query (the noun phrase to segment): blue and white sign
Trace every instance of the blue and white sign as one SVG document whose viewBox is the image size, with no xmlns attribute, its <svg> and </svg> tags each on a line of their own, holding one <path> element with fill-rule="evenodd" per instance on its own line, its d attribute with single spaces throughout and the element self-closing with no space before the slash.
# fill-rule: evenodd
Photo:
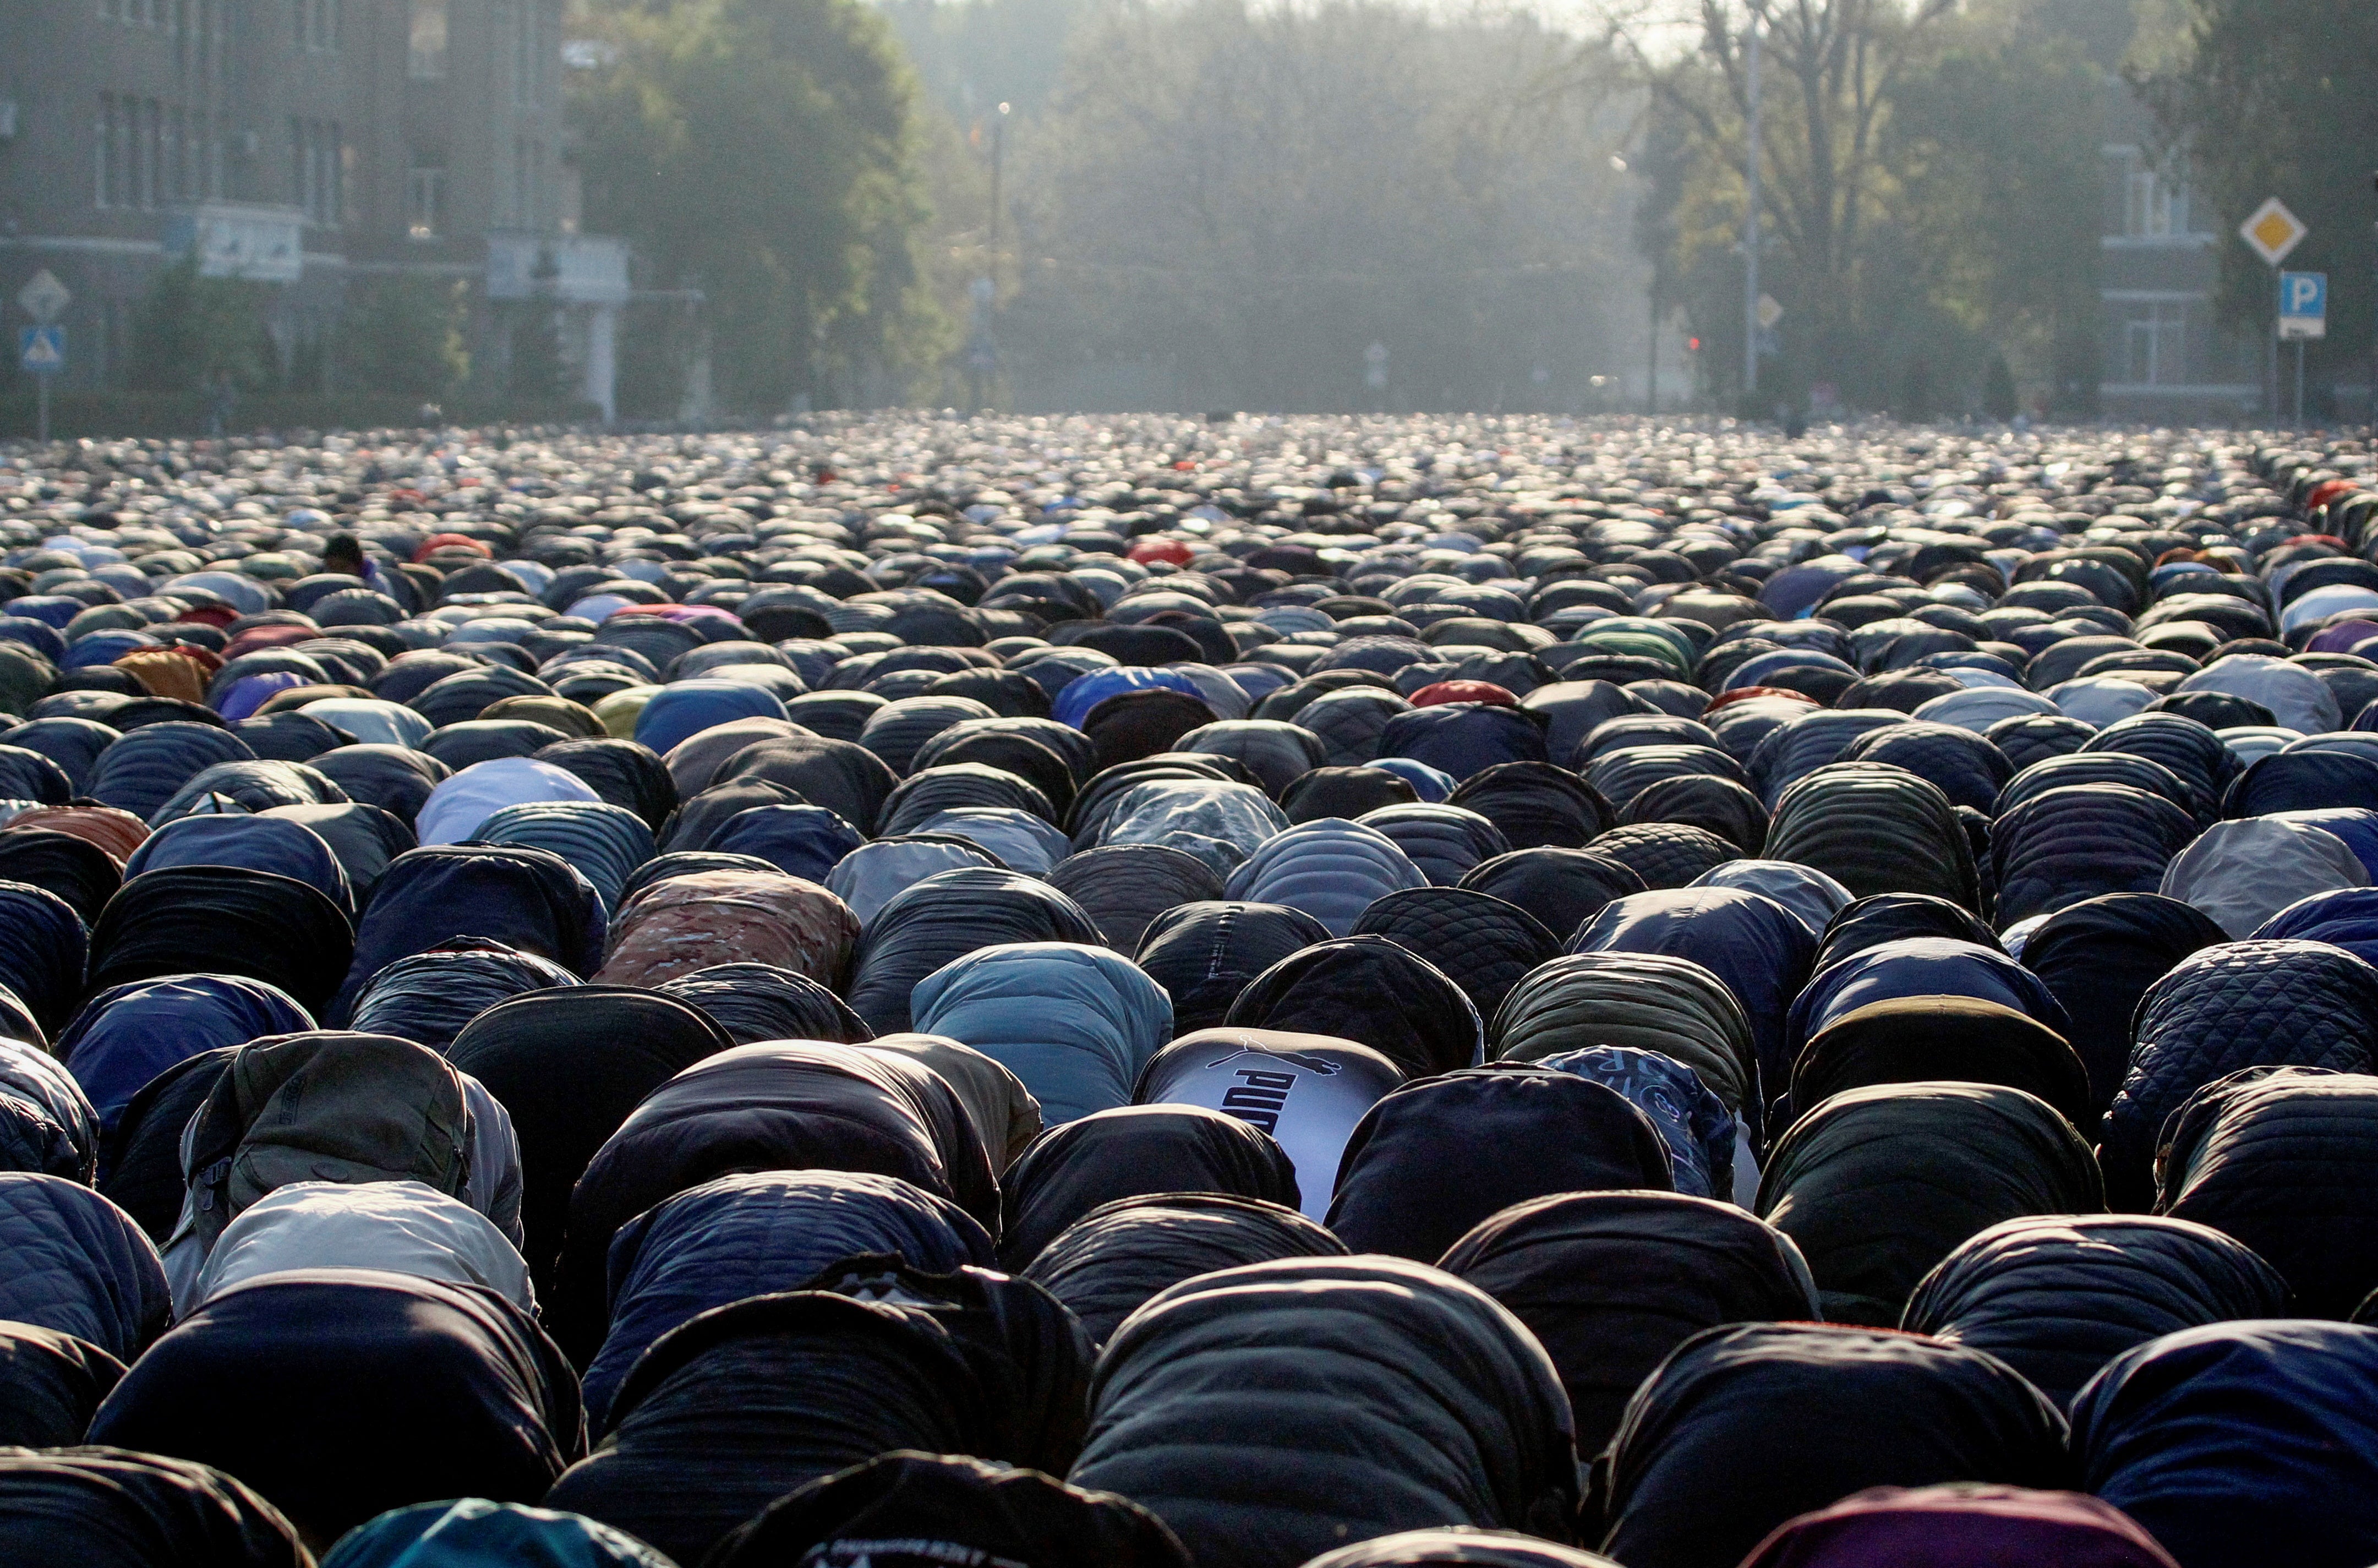
<svg viewBox="0 0 2378 1568">
<path fill-rule="evenodd" d="M 64 370 L 66 364 L 66 329 L 63 325 L 49 324 L 19 328 L 20 368 L 34 375 L 54 375 Z"/>
<path fill-rule="evenodd" d="M 2278 336 L 2283 340 L 2318 340 L 2325 337 L 2327 279 L 2325 272 L 2282 271 L 2279 276 Z"/>
</svg>

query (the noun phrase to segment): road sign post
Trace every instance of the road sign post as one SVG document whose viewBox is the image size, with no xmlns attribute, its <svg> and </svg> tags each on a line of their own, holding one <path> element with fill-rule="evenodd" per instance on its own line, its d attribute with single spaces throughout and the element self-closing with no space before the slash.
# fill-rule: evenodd
<svg viewBox="0 0 2378 1568">
<path fill-rule="evenodd" d="M 49 439 L 49 409 L 51 380 L 64 369 L 66 362 L 66 328 L 55 325 L 40 325 L 19 329 L 20 368 L 36 379 L 37 440 L 45 444 Z"/>
<path fill-rule="evenodd" d="M 37 271 L 17 295 L 18 303 L 37 325 L 20 330 L 20 367 L 36 379 L 37 439 L 45 445 L 49 439 L 51 379 L 64 369 L 66 362 L 66 329 L 55 322 L 72 298 L 70 292 L 46 267 Z"/>
<path fill-rule="evenodd" d="M 2277 197 L 2273 196 L 2240 225 L 2240 235 L 2276 272 L 2310 231 Z M 2284 294 L 2281 316 L 2273 344 L 2269 393 L 2266 409 L 2276 424 L 2279 397 L 2276 343 L 2289 336 L 2285 326 Z M 2324 313 L 2324 283 L 2323 286 Z"/>
<path fill-rule="evenodd" d="M 2296 423 L 2300 428 L 2304 422 L 2305 342 L 2324 339 L 2326 332 L 2327 278 L 2325 273 L 2285 271 L 2279 273 L 2277 339 L 2296 344 Z"/>
</svg>

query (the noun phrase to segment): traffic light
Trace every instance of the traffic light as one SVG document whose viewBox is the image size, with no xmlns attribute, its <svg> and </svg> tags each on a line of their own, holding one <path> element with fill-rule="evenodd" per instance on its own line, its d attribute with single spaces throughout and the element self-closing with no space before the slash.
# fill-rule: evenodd
<svg viewBox="0 0 2378 1568">
<path fill-rule="evenodd" d="M 1687 337 L 1686 346 L 1688 353 L 1698 354 L 1702 349 L 1702 340 L 1698 336 Z"/>
</svg>

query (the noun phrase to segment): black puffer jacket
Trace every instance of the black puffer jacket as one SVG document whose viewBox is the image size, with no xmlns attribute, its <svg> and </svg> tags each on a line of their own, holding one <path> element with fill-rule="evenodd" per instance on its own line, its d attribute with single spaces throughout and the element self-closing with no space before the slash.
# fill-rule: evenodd
<svg viewBox="0 0 2378 1568">
<path fill-rule="evenodd" d="M 1491 894 L 1522 908 L 1564 940 L 1614 899 L 1648 890 L 1648 883 L 1628 865 L 1586 850 L 1546 846 L 1501 853 L 1482 862 L 1462 875 L 1457 886 Z"/>
<path fill-rule="evenodd" d="M 2167 1126 L 2168 1147 L 2159 1166 L 2158 1212 L 2212 1225 L 2256 1250 L 2286 1278 L 2304 1316 L 2345 1318 L 2378 1285 L 2378 1077 L 2296 1067 L 2244 1068 L 2198 1091 Z"/>
<path fill-rule="evenodd" d="M 1164 1518 L 1198 1561 L 1250 1568 L 1290 1568 L 1340 1542 L 1444 1523 L 1518 1529 L 1557 1541 L 1571 1538 L 1577 1479 L 1570 1415 L 1554 1369 L 1531 1336 L 1486 1294 L 1424 1265 L 1378 1258 L 1284 1260 L 1204 1275 L 1167 1290 L 1131 1316 L 1110 1342 L 1093 1381 L 1091 1429 L 1071 1482 L 1127 1496 Z"/>
<path fill-rule="evenodd" d="M 1616 1431 L 1628 1397 L 1668 1354 L 1694 1333 L 1721 1324 L 1766 1320 L 1810 1320 L 1819 1316 L 1815 1285 L 1796 1246 L 1781 1233 L 1731 1204 L 1671 1192 L 1614 1191 L 1557 1194 L 1505 1208 L 1466 1233 L 1440 1260 L 1440 1266 L 1492 1295 L 1533 1332 L 1555 1363 L 1575 1414 L 1580 1452 L 1597 1453 Z"/>
<path fill-rule="evenodd" d="M 959 958 L 984 947 L 1042 941 L 1098 945 L 1101 936 L 1087 914 L 1069 898 L 1048 885 L 1015 873 L 986 868 L 967 868 L 935 874 L 895 895 L 877 911 L 863 930 L 847 997 L 854 1011 L 878 1033 L 900 1032 L 910 1028 L 910 995 L 918 981 Z"/>
<path fill-rule="evenodd" d="M 1673 1190 L 1675 1183 L 1667 1148 L 1649 1117 L 1616 1090 L 1572 1074 L 1513 1064 L 1499 1064 L 1411 1083 L 1379 1100 L 1356 1128 L 1345 1147 L 1326 1223 L 1351 1248 L 1428 1261 L 1437 1259 L 1471 1227 L 1508 1206 L 1553 1193 L 1633 1189 Z"/>
<path fill-rule="evenodd" d="M 2041 1395 L 2003 1364 L 1970 1349 L 1911 1336 L 1820 1325 L 1759 1323 L 1711 1329 L 1685 1343 L 1636 1393 L 1611 1448 L 1593 1464 L 1593 1488 L 1604 1527 L 1602 1549 L 1634 1568 L 1734 1568 L 1773 1527 L 1866 1488 L 1965 1481 L 2060 1490 L 2072 1484 L 2063 1420 Z"/>
<path fill-rule="evenodd" d="M 2244 1245 L 2207 1226 L 2173 1219 L 2124 1215 L 2023 1217 L 1989 1227 L 1957 1248 L 1927 1277 L 1909 1302 L 1900 1327 L 1988 1352 L 2012 1366 L 2060 1406 L 2068 1406 L 2084 1383 L 2114 1357 L 2161 1335 L 2207 1323 L 2287 1315 L 2288 1290 L 2277 1272 Z"/>
<path fill-rule="evenodd" d="M 1166 1288 L 1199 1275 L 1279 1258 L 1344 1256 L 1347 1248 L 1332 1233 L 1291 1209 L 1264 1200 L 1206 1193 L 1168 1193 L 1120 1199 L 1101 1205 L 1082 1216 L 1039 1253 L 1021 1276 L 1041 1285 L 1075 1312 L 1094 1340 L 1102 1343 L 1141 1305 Z"/>
<path fill-rule="evenodd" d="M 1927 721 L 1915 721 L 1874 730 L 1857 738 L 1841 755 L 1840 761 L 1864 761 L 1900 766 L 1939 787 L 1952 803 L 1988 812 L 2000 790 L 2014 774 L 2015 766 L 1989 740 L 1958 726 Z"/>
<path fill-rule="evenodd" d="M 1818 1281 L 1827 1320 L 1893 1326 L 1916 1284 L 1955 1247 L 1991 1224 L 2029 1214 L 2096 1212 L 2103 1208 L 2098 1177 L 2086 1148 L 2067 1121 L 2045 1103 L 2019 1090 L 1965 1082 L 1939 1081 L 1881 1085 L 1840 1092 L 1808 1111 L 1775 1145 L 1762 1177 L 1757 1211 L 1798 1244 Z"/>
<path fill-rule="evenodd" d="M 1905 723 L 1907 715 L 1887 708 L 1822 708 L 1806 711 L 1771 730 L 1759 742 L 1748 761 L 1754 787 L 1771 812 L 1776 808 L 1785 789 L 1819 768 L 1837 761 L 1852 743 L 1872 731 Z"/>
<path fill-rule="evenodd" d="M 1472 811 L 1491 820 L 1516 850 L 1544 846 L 1580 847 L 1612 824 L 1612 814 L 1606 802 L 1575 775 L 1539 759 L 1502 763 L 1467 775 L 1447 802 Z"/>
<path fill-rule="evenodd" d="M 1355 821 L 1387 837 L 1438 887 L 1454 887 L 1475 866 L 1511 850 L 1509 843 L 1490 820 L 1465 808 L 1440 803 L 1412 803 L 1384 806 L 1363 814 Z"/>
<path fill-rule="evenodd" d="M 2129 1068 L 2105 1119 L 2099 1157 L 2115 1207 L 2143 1212 L 2151 1203 L 2166 1122 L 2195 1091 L 2236 1070 L 2257 1066 L 2299 1065 L 2357 1073 L 2378 1067 L 2378 970 L 2338 947 L 2295 940 L 2258 940 L 2208 947 L 2184 959 L 2147 989 L 2140 1003 Z"/>
<path fill-rule="evenodd" d="M 1554 934 L 1523 910 L 1489 894 L 1457 887 L 1433 887 L 1393 892 L 1372 902 L 1355 923 L 1353 935 L 1384 936 L 1435 965 L 1468 995 L 1483 1019 L 1492 1016 L 1508 992 L 1526 973 L 1559 954 L 1560 946 Z"/>
<path fill-rule="evenodd" d="M 699 1562 L 715 1543 L 778 1498 L 809 1481 L 895 1450 L 960 1453 L 1053 1472 L 1067 1465 L 1078 1441 L 1085 1342 L 1069 1318 L 1034 1286 L 975 1270 L 938 1278 L 889 1270 L 902 1300 L 863 1300 L 821 1289 L 758 1297 L 704 1313 L 662 1337 L 637 1363 L 612 1402 L 613 1429 L 593 1454 L 560 1476 L 544 1503 L 616 1525 L 683 1562 Z"/>
<path fill-rule="evenodd" d="M 1219 1024 L 1239 995 L 1257 975 L 1301 949 L 1329 940 L 1329 931 L 1315 917 L 1286 906 L 1219 900 L 1180 905 L 1154 918 L 1146 928 L 1134 960 L 1166 991 L 1172 1000 L 1175 1036 Z"/>
<path fill-rule="evenodd" d="M 1905 769 L 1876 762 L 1844 762 L 1812 770 L 1784 790 L 1775 805 L 1765 852 L 1770 858 L 1795 862 L 1826 873 L 1856 896 L 1905 892 L 1934 895 L 1968 909 L 1980 910 L 1980 887 L 1969 842 L 1949 798 L 1936 786 Z"/>
<path fill-rule="evenodd" d="M 1995 819 L 1990 829 L 1998 894 L 1996 915 L 2002 926 L 2107 893 L 2156 891 L 2168 862 L 2195 837 L 2196 825 L 2185 810 L 2156 794 L 2118 784 L 2086 784 L 2048 790 Z"/>
<path fill-rule="evenodd" d="M 1483 1045 L 1483 1023 L 1470 998 L 1435 965 L 1387 937 L 1363 935 L 1320 941 L 1282 959 L 1248 982 L 1221 1020 L 1226 1026 L 1330 1035 L 1378 1050 L 1410 1078 L 1450 1071 L 1480 1061 Z"/>
<path fill-rule="evenodd" d="M 2078 1124 L 2087 1134 L 2113 1100 L 2130 1063 L 2132 1018 L 2147 988 L 2191 953 L 2226 941 L 2222 929 L 2194 907 L 2151 893 L 2116 893 L 2069 905 L 2036 928 L 2024 947 L 2023 963 L 2046 983 L 2068 1013 L 2068 1038 L 2089 1073 L 2090 1118 Z"/>
</svg>

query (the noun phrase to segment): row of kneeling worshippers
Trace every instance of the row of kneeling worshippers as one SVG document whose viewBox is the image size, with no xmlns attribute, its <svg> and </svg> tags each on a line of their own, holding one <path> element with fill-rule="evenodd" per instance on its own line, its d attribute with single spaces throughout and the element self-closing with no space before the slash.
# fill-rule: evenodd
<svg viewBox="0 0 2378 1568">
<path fill-rule="evenodd" d="M 0 1567 L 1356 1568 L 1462 1562 L 1520 1568 L 2370 1568 L 2378 1536 L 2378 470 L 2366 445 L 2090 431 L 1715 431 L 1538 420 L 882 419 L 693 437 L 458 431 L 0 450 Z"/>
</svg>

